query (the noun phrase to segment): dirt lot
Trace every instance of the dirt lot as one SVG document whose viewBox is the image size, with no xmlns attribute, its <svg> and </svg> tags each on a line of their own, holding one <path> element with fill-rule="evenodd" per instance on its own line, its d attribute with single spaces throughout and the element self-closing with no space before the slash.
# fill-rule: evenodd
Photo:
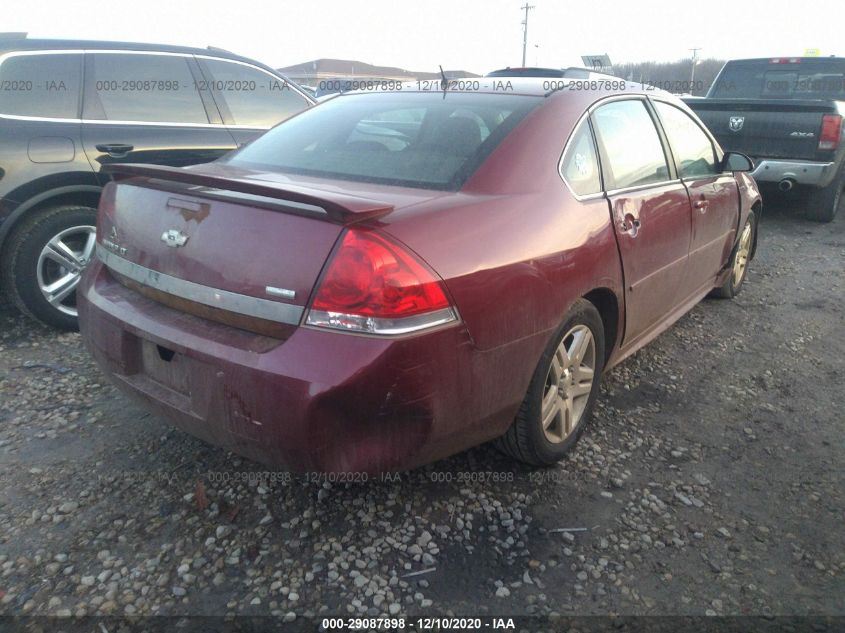
<svg viewBox="0 0 845 633">
<path fill-rule="evenodd" d="M 760 250 L 743 293 L 736 301 L 705 300 L 660 339 L 606 376 L 597 414 L 574 453 L 557 468 L 543 472 L 516 466 L 487 446 L 390 480 L 334 484 L 279 473 L 256 479 L 266 469 L 182 434 L 126 399 L 104 380 L 74 334 L 61 335 L 35 326 L 7 307 L 0 309 L 0 608 L 4 614 L 273 614 L 282 616 L 326 614 L 845 614 L 845 503 L 843 499 L 845 360 L 845 216 L 830 225 L 812 224 L 780 208 L 764 217 Z"/>
</svg>

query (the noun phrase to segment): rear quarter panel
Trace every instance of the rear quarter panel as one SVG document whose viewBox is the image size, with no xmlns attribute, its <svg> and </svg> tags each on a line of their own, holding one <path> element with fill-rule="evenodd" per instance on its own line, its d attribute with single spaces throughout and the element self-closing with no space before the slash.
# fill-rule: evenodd
<svg viewBox="0 0 845 633">
<path fill-rule="evenodd" d="M 576 299 L 598 287 L 607 287 L 618 294 L 621 290 L 621 267 L 607 203 L 603 198 L 583 202 L 576 199 L 558 174 L 560 158 L 571 131 L 595 96 L 573 93 L 555 96 L 535 110 L 510 134 L 459 192 L 387 217 L 385 229 L 415 250 L 443 277 L 477 348 L 490 349 L 554 330 Z"/>
<path fill-rule="evenodd" d="M 62 122 L 48 122 L 23 120 L 0 117 L 0 168 L 2 172 L 0 179 L 0 244 L 10 231 L 13 223 L 21 217 L 32 204 L 38 202 L 52 191 L 76 187 L 90 189 L 99 185 L 81 146 L 80 137 L 80 124 L 74 121 Z"/>
</svg>

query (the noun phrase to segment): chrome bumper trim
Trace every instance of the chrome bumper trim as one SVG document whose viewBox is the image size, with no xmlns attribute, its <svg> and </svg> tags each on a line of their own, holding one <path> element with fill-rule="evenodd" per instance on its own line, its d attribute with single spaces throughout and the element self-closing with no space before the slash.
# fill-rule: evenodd
<svg viewBox="0 0 845 633">
<path fill-rule="evenodd" d="M 236 313 L 253 317 L 291 325 L 299 325 L 304 311 L 303 307 L 226 291 L 188 281 L 158 272 L 129 261 L 107 250 L 98 243 L 96 252 L 99 259 L 110 269 L 136 282 L 155 289 L 187 300 Z"/>
<path fill-rule="evenodd" d="M 824 186 L 832 180 L 834 163 L 830 162 L 823 163 L 768 159 L 763 159 L 758 162 L 751 174 L 758 182 L 779 182 L 785 179 L 793 180 L 797 184 Z"/>
</svg>

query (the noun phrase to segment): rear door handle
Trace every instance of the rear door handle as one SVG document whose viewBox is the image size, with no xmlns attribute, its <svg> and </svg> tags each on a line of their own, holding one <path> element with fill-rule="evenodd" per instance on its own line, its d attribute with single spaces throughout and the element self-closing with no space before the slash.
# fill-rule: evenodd
<svg viewBox="0 0 845 633">
<path fill-rule="evenodd" d="M 620 224 L 620 229 L 625 232 L 629 233 L 635 237 L 641 225 L 640 219 L 636 218 L 628 213 Z"/>
<path fill-rule="evenodd" d="M 701 200 L 695 202 L 693 207 L 703 213 L 706 212 L 709 206 L 709 200 Z"/>
<path fill-rule="evenodd" d="M 113 157 L 123 157 L 134 149 L 134 145 L 115 143 L 113 144 L 99 144 L 95 146 L 97 150 L 108 154 Z"/>
</svg>

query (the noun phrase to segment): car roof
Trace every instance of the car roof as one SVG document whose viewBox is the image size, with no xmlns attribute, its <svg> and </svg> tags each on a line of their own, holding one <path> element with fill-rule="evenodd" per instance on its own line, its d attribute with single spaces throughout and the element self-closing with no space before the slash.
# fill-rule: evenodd
<svg viewBox="0 0 845 633">
<path fill-rule="evenodd" d="M 527 67 L 511 67 L 495 70 L 486 74 L 485 77 L 523 77 L 546 78 L 568 78 L 579 79 L 592 78 L 596 76 L 608 76 L 607 73 L 588 68 L 571 66 L 563 68 Z"/>
<path fill-rule="evenodd" d="M 509 76 L 538 77 L 553 78 L 557 77 L 561 78 L 566 76 L 566 70 L 562 69 L 533 67 L 507 67 L 507 68 L 495 70 L 487 73 L 484 77 L 498 77 Z"/>
<path fill-rule="evenodd" d="M 74 50 L 78 49 L 93 50 L 120 50 L 177 53 L 196 55 L 203 55 L 248 62 L 279 74 L 277 71 L 266 65 L 253 59 L 241 56 L 221 48 L 210 46 L 206 48 L 201 48 L 163 44 L 116 41 L 64 39 L 35 39 L 24 37 L 0 37 L 0 54 L 8 52 L 45 50 Z"/>
<path fill-rule="evenodd" d="M 502 95 L 507 94 L 535 96 L 550 96 L 556 93 L 592 93 L 598 95 L 636 93 L 659 94 L 665 96 L 671 93 L 653 87 L 643 88 L 639 82 L 631 82 L 619 77 L 590 72 L 590 78 L 548 78 L 519 76 L 515 77 L 499 77 L 459 78 L 447 79 L 448 85 L 447 94 L 473 93 Z M 403 82 L 400 89 L 386 82 L 368 89 L 345 92 L 341 95 L 399 93 L 442 93 L 442 81 L 437 79 L 419 81 Z M 573 91 L 565 89 L 571 86 L 577 89 Z"/>
</svg>

